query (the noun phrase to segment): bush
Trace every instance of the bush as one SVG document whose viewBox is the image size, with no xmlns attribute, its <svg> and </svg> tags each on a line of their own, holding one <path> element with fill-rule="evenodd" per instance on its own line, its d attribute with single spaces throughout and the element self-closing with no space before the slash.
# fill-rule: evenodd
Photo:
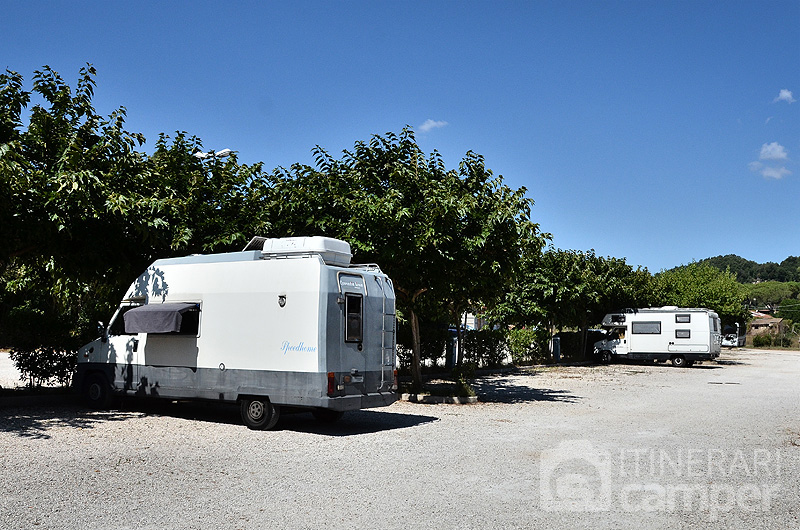
<svg viewBox="0 0 800 530">
<path fill-rule="evenodd" d="M 547 343 L 549 339 L 549 334 L 547 330 L 534 328 L 515 328 L 508 331 L 506 335 L 507 341 L 507 345 L 512 357 L 512 361 L 515 365 L 536 364 L 541 364 L 549 360 L 549 352 L 547 347 Z"/>
<path fill-rule="evenodd" d="M 782 347 L 789 348 L 792 344 L 791 338 L 786 336 L 779 336 L 775 334 L 764 333 L 753 336 L 753 347 Z"/>
<path fill-rule="evenodd" d="M 753 347 L 768 347 L 772 345 L 771 336 L 768 334 L 758 334 L 753 337 Z"/>
<path fill-rule="evenodd" d="M 63 386 L 69 386 L 76 366 L 76 352 L 64 351 L 59 351 L 52 348 L 39 348 L 32 350 L 12 350 L 9 356 L 30 387 L 40 387 L 46 384 L 59 384 Z"/>
<path fill-rule="evenodd" d="M 501 329 L 496 330 L 486 328 L 479 330 L 467 330 L 461 335 L 464 342 L 464 363 L 474 363 L 478 366 L 492 368 L 497 367 L 502 365 L 508 355 L 508 350 L 506 344 L 506 340 L 505 331 Z"/>
</svg>

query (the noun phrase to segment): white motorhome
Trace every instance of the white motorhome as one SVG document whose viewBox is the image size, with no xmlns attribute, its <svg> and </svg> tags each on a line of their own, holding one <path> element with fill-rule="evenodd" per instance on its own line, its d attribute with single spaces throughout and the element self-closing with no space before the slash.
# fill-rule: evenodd
<svg viewBox="0 0 800 530">
<path fill-rule="evenodd" d="M 659 362 L 670 360 L 674 366 L 689 367 L 698 361 L 715 359 L 720 355 L 721 337 L 720 320 L 717 314 L 709 309 L 668 307 L 630 309 L 608 314 L 603 318 L 602 326 L 607 332 L 604 339 L 594 344 L 595 353 L 604 362 L 619 359 L 652 360 Z"/>
<path fill-rule="evenodd" d="M 190 256 L 156 261 L 132 283 L 107 328 L 101 328 L 102 336 L 79 350 L 75 381 L 88 403 L 96 407 L 107 407 L 114 394 L 179 399 L 201 399 L 239 403 L 243 422 L 252 429 L 268 429 L 277 423 L 281 407 L 306 409 L 322 420 L 335 421 L 344 411 L 388 405 L 396 400 L 395 348 L 396 342 L 395 292 L 391 280 L 375 265 L 350 265 L 351 251 L 347 242 L 321 237 L 273 239 L 254 238 L 242 252 Z"/>
</svg>

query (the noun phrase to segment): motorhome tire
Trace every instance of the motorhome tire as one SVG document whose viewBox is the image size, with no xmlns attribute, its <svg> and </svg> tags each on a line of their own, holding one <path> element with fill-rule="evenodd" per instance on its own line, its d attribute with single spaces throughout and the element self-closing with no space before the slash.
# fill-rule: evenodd
<svg viewBox="0 0 800 530">
<path fill-rule="evenodd" d="M 687 362 L 683 356 L 680 355 L 672 357 L 671 361 L 673 365 L 673 366 L 677 367 L 682 368 L 687 366 Z"/>
<path fill-rule="evenodd" d="M 103 375 L 95 373 L 88 375 L 84 383 L 82 391 L 82 395 L 85 402 L 89 407 L 98 410 L 108 409 L 110 407 L 112 396 L 110 391 L 110 387 L 106 379 Z"/>
<path fill-rule="evenodd" d="M 337 411 L 329 409 L 318 408 L 313 410 L 312 413 L 315 419 L 323 423 L 334 423 L 341 419 L 344 413 L 341 411 Z"/>
<path fill-rule="evenodd" d="M 277 424 L 280 414 L 280 410 L 278 406 L 272 403 L 269 398 L 243 398 L 240 402 L 240 411 L 243 422 L 249 428 L 255 430 L 267 430 L 272 428 Z"/>
<path fill-rule="evenodd" d="M 603 364 L 610 364 L 612 359 L 612 354 L 608 351 L 603 351 L 601 355 L 601 359 Z"/>
</svg>

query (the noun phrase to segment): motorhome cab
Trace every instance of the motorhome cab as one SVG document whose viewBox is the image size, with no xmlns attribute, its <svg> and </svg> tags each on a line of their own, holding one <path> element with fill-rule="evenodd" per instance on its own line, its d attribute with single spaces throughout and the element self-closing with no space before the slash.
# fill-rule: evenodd
<svg viewBox="0 0 800 530">
<path fill-rule="evenodd" d="M 674 366 L 689 367 L 698 361 L 715 359 L 720 355 L 721 338 L 720 319 L 716 313 L 707 309 L 669 307 L 629 309 L 607 315 L 603 318 L 602 327 L 608 331 L 604 339 L 595 343 L 594 348 L 599 358 L 606 362 L 616 359 L 629 359 L 662 361 L 671 360 Z"/>
<path fill-rule="evenodd" d="M 242 252 L 238 252 L 157 260 L 132 283 L 102 336 L 79 350 L 75 382 L 87 401 L 95 407 L 108 407 L 113 394 L 179 399 L 200 399 L 239 403 L 244 424 L 253 429 L 271 428 L 277 421 L 282 407 L 310 410 L 321 420 L 335 421 L 344 411 L 388 405 L 396 401 L 395 344 L 395 295 L 392 282 L 376 265 L 350 265 L 350 248 L 347 242 L 320 237 L 274 239 L 254 238 Z"/>
</svg>

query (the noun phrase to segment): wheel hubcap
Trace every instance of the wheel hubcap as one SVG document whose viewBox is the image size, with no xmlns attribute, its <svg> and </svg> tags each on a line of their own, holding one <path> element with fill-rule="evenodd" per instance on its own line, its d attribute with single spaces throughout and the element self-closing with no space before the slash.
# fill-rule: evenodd
<svg viewBox="0 0 800 530">
<path fill-rule="evenodd" d="M 258 420 L 262 418 L 264 414 L 264 406 L 262 402 L 258 401 L 252 401 L 249 406 L 248 411 L 251 418 L 255 420 Z"/>
</svg>

